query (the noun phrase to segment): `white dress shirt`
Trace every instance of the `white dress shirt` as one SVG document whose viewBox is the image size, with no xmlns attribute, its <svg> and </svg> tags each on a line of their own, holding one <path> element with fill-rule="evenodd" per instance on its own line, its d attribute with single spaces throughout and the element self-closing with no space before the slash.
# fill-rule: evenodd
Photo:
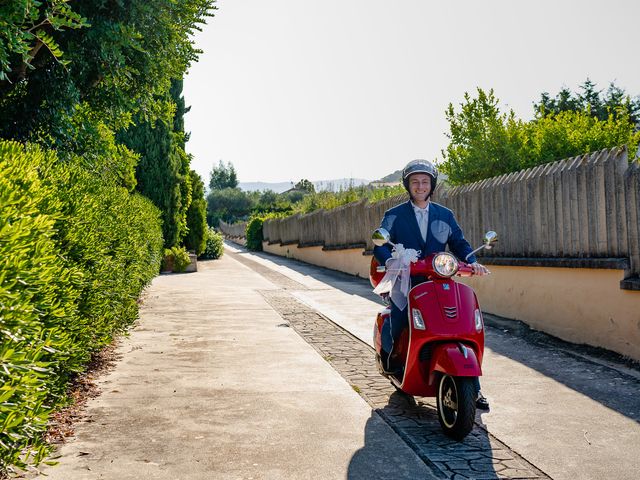
<svg viewBox="0 0 640 480">
<path fill-rule="evenodd" d="M 426 240 L 428 226 L 429 204 L 431 203 L 427 203 L 427 205 L 424 209 L 417 206 L 412 202 L 411 203 L 413 207 L 417 222 L 420 228 L 420 230 L 423 240 L 427 241 Z"/>
</svg>

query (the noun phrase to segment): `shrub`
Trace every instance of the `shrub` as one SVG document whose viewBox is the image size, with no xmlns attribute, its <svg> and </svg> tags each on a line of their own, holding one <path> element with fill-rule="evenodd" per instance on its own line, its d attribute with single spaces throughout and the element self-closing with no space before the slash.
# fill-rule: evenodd
<svg viewBox="0 0 640 480">
<path fill-rule="evenodd" d="M 194 251 L 196 255 L 200 255 L 204 250 L 206 246 L 206 231 L 207 227 L 206 218 L 206 214 L 207 204 L 204 198 L 204 185 L 200 177 L 195 171 L 191 170 L 190 174 L 192 190 L 192 200 L 186 214 L 187 227 L 188 231 L 184 240 L 184 244 L 187 249 Z"/>
<path fill-rule="evenodd" d="M 287 212 L 270 212 L 270 213 L 252 216 L 247 224 L 245 232 L 246 240 L 246 247 L 251 250 L 258 251 L 262 251 L 263 233 L 263 224 L 265 220 L 276 218 L 282 218 L 287 216 Z"/>
<path fill-rule="evenodd" d="M 190 258 L 188 253 L 184 247 L 173 246 L 171 250 L 173 258 L 173 272 L 185 272 L 186 268 L 190 263 Z"/>
<path fill-rule="evenodd" d="M 104 181 L 72 163 L 62 164 L 53 153 L 14 142 L 0 141 L 0 426 L 0 476 L 13 468 L 40 463 L 50 448 L 42 442 L 49 414 L 56 408 L 67 403 L 66 390 L 70 377 L 84 369 L 92 354 L 109 343 L 114 335 L 137 318 L 137 299 L 142 289 L 157 273 L 161 257 L 162 239 L 158 209 L 140 195 L 131 195 L 126 188 L 100 183 Z"/>
<path fill-rule="evenodd" d="M 492 89 L 488 93 L 478 88 L 478 98 L 472 98 L 468 93 L 458 113 L 450 103 L 446 113 L 450 131 L 448 135 L 451 141 L 443 153 L 444 161 L 441 165 L 442 171 L 448 175 L 448 181 L 454 185 L 473 182 L 567 158 L 608 148 L 625 145 L 633 152 L 640 141 L 640 135 L 628 111 L 623 108 L 608 111 L 607 116 L 601 119 L 593 115 L 588 104 L 581 110 L 568 110 L 555 113 L 542 110 L 538 117 L 528 122 L 518 119 L 512 110 L 506 113 L 500 111 L 499 102 Z"/>
<path fill-rule="evenodd" d="M 206 237 L 206 247 L 200 258 L 205 259 L 215 259 L 219 258 L 223 255 L 224 249 L 223 236 L 210 227 L 208 227 Z"/>
<path fill-rule="evenodd" d="M 162 260 L 162 265 L 161 270 L 164 271 L 176 272 L 180 273 L 185 271 L 187 266 L 190 264 L 190 259 L 189 254 L 184 247 L 175 246 L 170 249 L 164 249 L 164 256 Z"/>
<path fill-rule="evenodd" d="M 256 251 L 262 251 L 263 231 L 263 223 L 267 216 L 253 216 L 247 224 L 246 231 L 246 247 L 251 250 Z"/>
<path fill-rule="evenodd" d="M 57 248 L 55 238 L 55 225 L 60 217 L 61 202 L 55 198 L 55 192 L 39 178 L 38 168 L 50 168 L 53 162 L 51 157 L 38 150 L 26 152 L 16 143 L 0 142 L 0 279 L 0 364 L 0 424 L 2 428 L 0 432 L 0 473 L 10 465 L 23 466 L 31 461 L 38 462 L 46 452 L 46 448 L 39 439 L 46 426 L 51 407 L 45 405 L 49 391 L 55 388 L 54 372 L 72 355 L 72 340 L 69 332 L 63 327 L 69 317 L 76 317 L 79 292 L 69 287 L 70 272 L 66 268 Z"/>
</svg>

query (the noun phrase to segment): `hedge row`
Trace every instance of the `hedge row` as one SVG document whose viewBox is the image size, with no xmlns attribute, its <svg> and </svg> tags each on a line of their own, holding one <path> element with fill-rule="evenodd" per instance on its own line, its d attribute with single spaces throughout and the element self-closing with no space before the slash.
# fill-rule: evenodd
<svg viewBox="0 0 640 480">
<path fill-rule="evenodd" d="M 262 251 L 263 233 L 263 225 L 265 220 L 276 218 L 281 218 L 287 216 L 287 215 L 281 212 L 269 212 L 271 213 L 258 214 L 254 214 L 248 221 L 245 232 L 246 238 L 246 247 L 251 250 L 256 251 Z"/>
<path fill-rule="evenodd" d="M 199 258 L 204 259 L 218 259 L 223 255 L 224 251 L 224 247 L 223 238 L 222 234 L 217 232 L 211 227 L 207 227 L 205 238 L 205 249 L 202 253 Z"/>
<path fill-rule="evenodd" d="M 0 473 L 39 463 L 49 451 L 43 439 L 50 413 L 65 404 L 68 381 L 83 370 L 93 354 L 110 342 L 114 334 L 129 325 L 137 316 L 137 300 L 141 291 L 159 271 L 163 242 L 160 224 L 160 212 L 150 201 L 121 187 L 106 185 L 103 179 L 75 165 L 61 162 L 53 152 L 0 139 Z"/>
</svg>

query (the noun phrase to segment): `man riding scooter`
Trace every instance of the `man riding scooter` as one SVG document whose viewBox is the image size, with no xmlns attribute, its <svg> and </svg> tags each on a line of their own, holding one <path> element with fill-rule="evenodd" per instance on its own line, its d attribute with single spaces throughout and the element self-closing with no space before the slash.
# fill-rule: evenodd
<svg viewBox="0 0 640 480">
<path fill-rule="evenodd" d="M 465 259 L 473 250 L 465 238 L 451 210 L 430 200 L 437 184 L 438 174 L 436 167 L 430 162 L 425 160 L 413 160 L 406 165 L 402 172 L 403 185 L 409 194 L 410 200 L 386 211 L 380 226 L 389 232 L 391 242 L 402 244 L 404 248 L 418 250 L 420 259 L 436 252 L 443 251 L 447 245 L 451 253 L 460 259 Z M 403 301 L 398 305 L 392 300 L 389 321 L 382 326 L 382 363 L 387 373 L 399 375 L 402 368 L 394 353 L 394 345 L 399 339 L 408 322 L 407 302 Z M 374 247 L 374 257 L 383 266 L 392 256 L 392 247 L 388 244 Z M 490 273 L 485 267 L 477 262 L 474 254 L 466 260 L 472 264 L 474 275 L 485 275 Z M 476 408 L 489 410 L 489 403 L 481 393 L 479 380 L 476 384 L 477 395 Z M 418 276 L 411 276 L 412 287 L 428 279 Z"/>
</svg>

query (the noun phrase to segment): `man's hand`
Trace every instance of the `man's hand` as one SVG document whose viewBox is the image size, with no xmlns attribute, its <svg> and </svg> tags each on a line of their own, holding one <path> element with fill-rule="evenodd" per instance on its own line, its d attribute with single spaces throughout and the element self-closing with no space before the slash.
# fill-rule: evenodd
<svg viewBox="0 0 640 480">
<path fill-rule="evenodd" d="M 475 262 L 471 265 L 473 270 L 473 274 L 479 276 L 487 275 L 491 273 L 486 267 L 477 262 Z"/>
</svg>

